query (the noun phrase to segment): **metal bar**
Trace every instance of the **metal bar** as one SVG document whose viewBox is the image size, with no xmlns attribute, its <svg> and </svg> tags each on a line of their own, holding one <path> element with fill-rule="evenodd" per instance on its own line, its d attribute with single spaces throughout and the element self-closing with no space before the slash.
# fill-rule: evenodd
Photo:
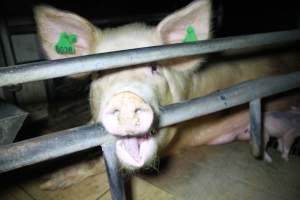
<svg viewBox="0 0 300 200">
<path fill-rule="evenodd" d="M 6 21 L 4 19 L 0 19 L 0 36 L 1 40 L 0 41 L 3 47 L 3 58 L 5 61 L 5 66 L 15 65 L 15 58 L 13 52 L 11 41 L 11 39 L 8 32 L 7 27 Z M 16 86 L 11 86 L 9 87 L 5 87 L 4 86 L 3 91 L 5 98 L 7 101 L 16 103 L 16 95 L 15 90 L 16 92 Z M 0 66 L 0 67 L 4 67 L 2 66 Z"/>
<path fill-rule="evenodd" d="M 256 100 L 252 100 L 249 105 L 250 111 L 250 130 L 252 145 L 252 154 L 256 157 L 261 158 L 263 154 L 262 153 L 263 146 L 262 142 L 263 143 L 261 131 L 262 122 L 261 115 L 261 99 L 254 99 Z"/>
<path fill-rule="evenodd" d="M 103 152 L 108 176 L 109 180 L 111 195 L 112 199 L 115 200 L 126 200 L 124 185 L 123 175 L 121 174 L 116 155 L 115 144 L 113 143 L 109 143 L 107 144 L 103 144 L 102 147 Z"/>
<path fill-rule="evenodd" d="M 0 24 L 1 30 L 0 28 L 1 42 L 2 42 L 5 54 L 6 62 L 7 65 L 13 65 L 15 64 L 15 60 L 11 43 L 11 40 L 9 34 L 7 30 L 7 26 L 5 21 L 4 19 L 0 19 Z"/>
<path fill-rule="evenodd" d="M 36 163 L 47 160 L 70 154 L 79 151 L 98 146 L 103 143 L 111 141 L 112 137 L 109 135 L 105 135 L 106 132 L 102 126 L 98 124 L 94 125 L 87 125 L 50 134 L 43 136 L 37 137 L 30 139 L 7 145 L 0 145 L 0 172 L 4 172 Z"/>
<path fill-rule="evenodd" d="M 296 88 L 300 86 L 300 71 L 286 75 L 263 78 L 244 82 L 223 90 L 216 92 L 204 97 L 200 97 L 189 101 L 173 104 L 164 107 L 161 112 L 159 124 L 160 128 L 175 124 L 187 120 L 246 103 L 255 99 L 264 97 Z M 57 157 L 104 144 L 112 139 L 112 136 L 108 135 L 103 136 L 104 132 L 104 128 L 100 125 L 88 125 L 80 127 L 31 139 L 8 145 L 0 146 L 0 172 L 3 172 Z"/>
<path fill-rule="evenodd" d="M 254 80 L 246 81 L 225 89 L 215 92 L 203 97 L 197 98 L 187 101 L 174 104 L 168 105 L 162 108 L 162 115 L 160 116 L 159 127 L 164 127 L 168 126 L 184 121 L 191 119 L 222 110 L 246 103 L 255 99 L 269 96 L 286 91 L 300 87 L 300 71 L 284 75 L 262 78 Z"/>
<path fill-rule="evenodd" d="M 300 30 L 294 30 L 290 31 L 284 31 L 269 33 L 263 33 L 250 35 L 229 37 L 225 38 L 220 38 L 190 43 L 175 44 L 151 47 L 127 50 L 104 53 L 70 58 L 50 61 L 19 65 L 3 68 L 0 69 L 0 87 L 2 86 L 14 84 L 47 79 L 65 76 L 80 73 L 101 70 L 116 68 L 132 65 L 134 65 L 179 57 L 181 57 L 216 52 L 225 50 L 259 46 L 263 45 L 278 44 L 300 41 Z"/>
</svg>

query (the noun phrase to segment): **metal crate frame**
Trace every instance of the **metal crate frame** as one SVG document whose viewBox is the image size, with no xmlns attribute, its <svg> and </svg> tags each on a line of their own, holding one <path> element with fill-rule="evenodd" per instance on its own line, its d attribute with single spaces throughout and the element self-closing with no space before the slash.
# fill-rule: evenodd
<svg viewBox="0 0 300 200">
<path fill-rule="evenodd" d="M 8 85 L 53 78 L 79 73 L 100 70 L 117 68 L 179 57 L 210 53 L 233 49 L 237 49 L 256 46 L 292 43 L 300 41 L 300 30 L 285 31 L 215 39 L 185 44 L 175 44 L 135 49 L 91 55 L 58 60 L 12 66 L 0 69 L 0 87 Z M 117 200 L 121 200 L 126 199 L 124 191 L 124 183 L 118 167 L 118 163 L 115 154 L 115 143 L 116 139 L 111 135 L 107 133 L 101 124 L 94 124 L 74 128 L 59 132 L 22 141 L 8 145 L 0 146 L 0 173 L 5 172 L 83 150 L 94 147 L 101 146 L 103 151 L 108 174 L 112 199 Z M 220 91 L 217 91 L 206 96 L 197 98 L 184 102 L 172 104 L 161 108 L 161 114 L 159 117 L 159 127 L 162 128 L 187 120 L 250 102 L 250 115 L 252 150 L 255 157 L 262 157 L 263 153 L 263 146 L 261 130 L 261 98 L 300 87 L 300 72 L 295 72 L 290 74 L 264 78 L 243 82 Z"/>
</svg>

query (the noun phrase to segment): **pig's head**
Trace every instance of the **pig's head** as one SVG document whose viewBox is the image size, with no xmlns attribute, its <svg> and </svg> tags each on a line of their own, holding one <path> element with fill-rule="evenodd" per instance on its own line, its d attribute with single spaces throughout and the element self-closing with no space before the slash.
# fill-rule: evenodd
<svg viewBox="0 0 300 200">
<path fill-rule="evenodd" d="M 90 102 L 93 122 L 101 122 L 109 133 L 119 137 L 116 145 L 117 155 L 122 166 L 128 169 L 137 169 L 151 164 L 159 151 L 169 143 L 174 135 L 169 133 L 166 129 L 155 131 L 161 106 L 183 100 L 188 98 L 192 82 L 190 74 L 199 67 L 204 58 L 200 57 L 191 57 L 187 58 L 180 58 L 162 62 L 130 67 L 125 69 L 111 70 L 104 72 L 93 81 L 90 92 Z M 97 28 L 84 19 L 72 13 L 45 6 L 40 6 L 35 9 L 35 16 L 38 27 L 38 31 L 44 50 L 50 59 L 57 59 L 69 57 L 143 47 L 182 42 L 186 36 L 188 27 L 193 27 L 198 41 L 210 38 L 211 20 L 211 4 L 209 0 L 195 1 L 186 7 L 170 15 L 160 22 L 156 28 L 137 23 L 109 29 L 101 29 Z M 76 50 L 75 54 L 58 54 L 54 47 L 62 31 L 77 35 L 77 41 L 74 45 Z"/>
</svg>

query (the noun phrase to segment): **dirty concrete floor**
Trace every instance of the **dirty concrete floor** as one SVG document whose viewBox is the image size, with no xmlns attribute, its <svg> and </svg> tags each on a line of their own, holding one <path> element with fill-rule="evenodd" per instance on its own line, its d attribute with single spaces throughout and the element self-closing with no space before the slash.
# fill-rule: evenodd
<svg viewBox="0 0 300 200">
<path fill-rule="evenodd" d="M 141 175 L 144 179 L 163 190 L 175 196 L 176 198 L 193 200 L 204 199 L 213 199 L 217 200 L 224 199 L 236 200 L 240 199 L 277 200 L 297 200 L 300 196 L 300 156 L 290 156 L 290 161 L 287 162 L 281 159 L 279 152 L 273 149 L 268 149 L 273 159 L 273 163 L 268 163 L 254 159 L 250 153 L 250 147 L 247 142 L 233 142 L 233 143 L 217 146 L 204 146 L 191 149 L 183 154 L 178 155 L 168 160 L 168 164 L 159 173 L 154 176 Z"/>
</svg>

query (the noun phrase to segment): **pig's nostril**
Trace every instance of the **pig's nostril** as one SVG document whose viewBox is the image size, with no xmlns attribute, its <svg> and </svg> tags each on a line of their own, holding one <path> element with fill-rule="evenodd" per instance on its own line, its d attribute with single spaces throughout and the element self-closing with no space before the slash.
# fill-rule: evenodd
<svg viewBox="0 0 300 200">
<path fill-rule="evenodd" d="M 151 127 L 153 121 L 154 115 L 153 111 L 150 105 L 145 102 L 142 98 L 132 93 L 128 92 L 123 92 L 114 95 L 107 103 L 105 108 L 104 106 L 101 115 L 101 119 L 104 126 L 108 132 L 115 135 L 124 136 L 128 136 L 141 135 L 147 132 Z"/>
<path fill-rule="evenodd" d="M 111 113 L 116 116 L 119 115 L 120 111 L 119 109 L 114 109 Z"/>
<path fill-rule="evenodd" d="M 136 113 L 134 114 L 139 114 L 143 111 L 142 110 L 141 108 L 137 108 L 137 110 L 136 108 L 134 112 Z"/>
</svg>

